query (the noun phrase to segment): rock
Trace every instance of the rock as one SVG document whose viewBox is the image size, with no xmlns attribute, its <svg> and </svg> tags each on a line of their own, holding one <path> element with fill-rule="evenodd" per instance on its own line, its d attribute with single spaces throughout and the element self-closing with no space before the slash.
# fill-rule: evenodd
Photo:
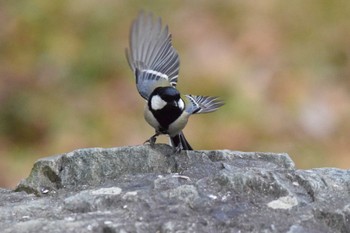
<svg viewBox="0 0 350 233">
<path fill-rule="evenodd" d="M 34 165 L 30 176 L 21 182 L 14 191 L 0 189 L 0 232 L 136 232 L 287 232 L 291 233 L 312 232 L 350 232 L 350 171 L 331 168 L 304 170 L 295 169 L 294 164 L 287 154 L 230 151 L 226 150 L 214 151 L 184 151 L 176 155 L 168 145 L 157 145 L 153 148 L 146 146 L 125 147 L 106 149 L 99 148 L 83 149 L 38 160 Z"/>
</svg>

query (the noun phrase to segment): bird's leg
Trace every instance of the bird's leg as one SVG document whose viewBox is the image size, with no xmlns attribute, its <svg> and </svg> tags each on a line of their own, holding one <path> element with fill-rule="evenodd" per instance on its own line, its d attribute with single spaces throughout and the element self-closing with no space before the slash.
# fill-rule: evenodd
<svg viewBox="0 0 350 233">
<path fill-rule="evenodd" d="M 177 154 L 181 153 L 182 149 L 180 145 L 179 145 L 175 147 L 173 145 L 173 153 Z"/>
<path fill-rule="evenodd" d="M 144 144 L 149 143 L 151 147 L 153 147 L 156 141 L 158 135 L 159 137 L 160 133 L 156 131 L 156 133 L 154 135 L 144 142 Z"/>
<path fill-rule="evenodd" d="M 172 147 L 173 152 L 174 154 L 178 154 L 184 149 L 181 143 L 180 136 L 178 135 L 176 135 L 172 137 L 170 135 L 170 144 Z"/>
</svg>

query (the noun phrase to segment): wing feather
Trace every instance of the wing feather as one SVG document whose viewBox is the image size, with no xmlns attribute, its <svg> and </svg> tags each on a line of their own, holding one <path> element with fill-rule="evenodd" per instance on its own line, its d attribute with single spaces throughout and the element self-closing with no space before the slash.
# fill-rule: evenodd
<svg viewBox="0 0 350 233">
<path fill-rule="evenodd" d="M 163 27 L 162 24 L 161 19 L 154 20 L 152 14 L 146 14 L 141 12 L 138 17 L 133 23 L 130 32 L 129 49 L 126 50 L 126 56 L 129 64 L 135 75 L 137 88 L 140 94 L 143 98 L 147 99 L 154 89 L 159 86 L 176 86 L 178 78 L 179 68 L 179 57 L 177 52 L 172 45 L 171 34 L 169 33 L 168 26 Z"/>
<path fill-rule="evenodd" d="M 186 103 L 187 103 L 186 107 L 186 111 L 191 114 L 203 113 L 207 113 L 215 111 L 219 108 L 224 105 L 224 102 L 218 99 L 218 97 L 204 96 L 188 95 L 184 95 L 187 99 Z"/>
</svg>

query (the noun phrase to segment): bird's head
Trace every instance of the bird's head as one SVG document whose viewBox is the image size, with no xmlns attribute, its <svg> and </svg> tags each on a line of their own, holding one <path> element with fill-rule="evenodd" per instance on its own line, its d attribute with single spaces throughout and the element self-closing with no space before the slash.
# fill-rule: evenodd
<svg viewBox="0 0 350 233">
<path fill-rule="evenodd" d="M 157 111 L 162 109 L 165 107 L 170 107 L 177 108 L 183 111 L 185 106 L 184 102 L 181 98 L 179 91 L 173 87 L 168 86 L 170 87 L 158 87 L 154 90 L 150 96 L 149 101 L 149 107 L 153 110 Z"/>
</svg>

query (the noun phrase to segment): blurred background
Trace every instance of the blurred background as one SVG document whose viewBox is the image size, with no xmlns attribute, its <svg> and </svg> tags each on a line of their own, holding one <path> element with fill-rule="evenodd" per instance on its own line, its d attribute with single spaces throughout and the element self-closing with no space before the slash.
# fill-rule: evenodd
<svg viewBox="0 0 350 233">
<path fill-rule="evenodd" d="M 30 1 L 0 1 L 0 187 L 13 188 L 22 179 L 28 176 L 34 162 L 39 158 L 87 147 L 112 147 L 141 144 L 153 134 L 153 130 L 143 119 L 144 102 L 136 90 L 132 74 L 125 59 L 124 50 L 128 45 L 129 26 L 140 10 L 151 11 L 169 25 L 175 48 L 179 51 L 181 62 L 179 89 L 184 93 L 221 96 L 227 104 L 215 113 L 192 117 L 184 132 L 194 149 L 226 149 L 248 151 L 287 152 L 299 168 L 329 167 L 350 168 L 349 142 L 350 132 L 350 65 L 349 61 L 350 53 L 350 2 L 320 0 L 298 1 L 213 1 L 209 0 L 195 1 L 66 0 L 56 1 L 34 0 Z M 165 137 L 159 141 L 167 142 Z"/>
</svg>

